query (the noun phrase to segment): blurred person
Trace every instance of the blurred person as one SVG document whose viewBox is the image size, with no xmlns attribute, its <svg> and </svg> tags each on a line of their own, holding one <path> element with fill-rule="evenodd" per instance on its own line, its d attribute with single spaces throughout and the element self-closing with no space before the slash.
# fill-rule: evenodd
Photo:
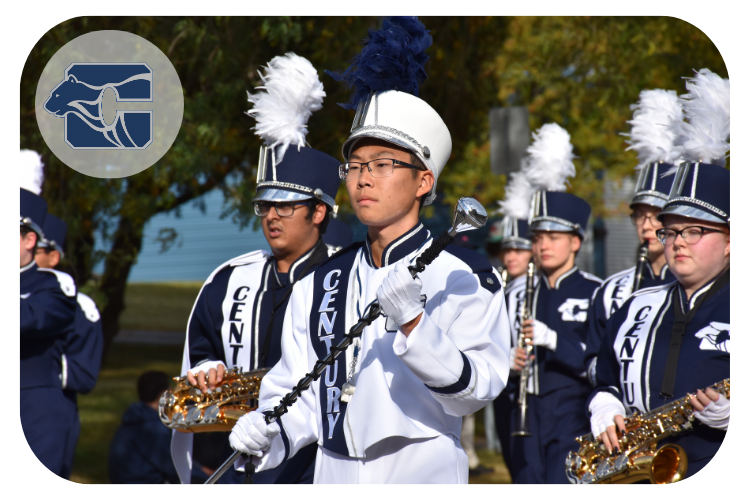
<svg viewBox="0 0 750 500">
<path fill-rule="evenodd" d="M 507 316 L 498 273 L 480 254 L 450 244 L 415 280 L 407 268 L 434 239 L 418 218 L 421 207 L 434 202 L 436 181 L 451 154 L 450 132 L 436 111 L 416 95 L 431 38 L 420 21 L 412 17 L 384 18 L 383 29 L 373 32 L 344 78 L 357 87 L 348 108 L 357 109 L 351 135 L 343 145 L 340 171 L 357 218 L 369 228 L 366 240 L 332 256 L 294 289 L 284 322 L 281 361 L 262 379 L 259 409 L 240 418 L 229 437 L 233 449 L 252 456 L 252 462 L 238 461 L 237 466 L 267 470 L 310 444 L 317 446 L 315 483 L 468 483 L 468 459 L 460 444 L 461 417 L 478 411 L 498 395 L 507 381 L 509 348 Z M 332 350 L 376 298 L 386 314 L 377 317 L 298 399 L 279 420 L 267 425 L 262 411 L 271 410 L 314 365 Z M 406 59 L 415 63 L 410 70 L 401 66 Z M 401 54 L 384 58 L 384 51 Z"/>
<path fill-rule="evenodd" d="M 351 226 L 337 219 L 333 218 L 329 221 L 328 227 L 322 237 L 324 242 L 329 247 L 329 253 L 334 253 L 349 247 L 353 241 L 353 230 Z"/>
<path fill-rule="evenodd" d="M 114 484 L 148 484 L 179 483 L 179 478 L 172 462 L 170 453 L 171 431 L 161 422 L 158 412 L 160 396 L 170 388 L 170 378 L 166 373 L 159 371 L 147 371 L 138 378 L 137 387 L 139 401 L 131 404 L 123 415 L 121 424 L 116 431 L 110 445 L 108 463 L 110 482 Z"/>
<path fill-rule="evenodd" d="M 665 175 L 673 166 L 667 162 L 674 149 L 674 133 L 666 127 L 671 116 L 682 116 L 682 110 L 675 91 L 657 90 L 643 90 L 633 116 L 630 138 L 631 148 L 638 152 L 640 170 L 634 195 L 630 203 L 631 217 L 640 244 L 639 251 L 647 252 L 646 257 L 642 263 L 615 274 L 606 279 L 595 293 L 589 317 L 589 331 L 586 342 L 585 362 L 590 382 L 595 386 L 596 357 L 599 350 L 608 319 L 636 289 L 636 281 L 639 289 L 657 286 L 674 281 L 674 276 L 669 270 L 664 253 L 664 246 L 657 240 L 656 232 L 663 227 L 657 217 L 667 200 L 673 177 Z"/>
<path fill-rule="evenodd" d="M 60 477 L 68 477 L 69 473 L 65 465 L 71 428 L 74 424 L 75 408 L 64 395 L 62 385 L 62 362 L 65 345 L 74 328 L 76 305 L 76 287 L 70 275 L 49 269 L 41 269 L 34 260 L 37 245 L 44 237 L 43 228 L 47 214 L 47 203 L 40 197 L 43 174 L 41 158 L 35 151 L 22 150 L 18 160 L 18 170 L 22 178 L 20 193 L 20 413 L 23 432 L 32 451 L 42 464 Z"/>
<path fill-rule="evenodd" d="M 271 252 L 255 251 L 235 258 L 221 265 L 207 279 L 196 300 L 188 323 L 183 372 L 191 383 L 205 392 L 216 387 L 229 368 L 239 368 L 242 372 L 273 367 L 282 357 L 281 337 L 285 314 L 294 285 L 314 271 L 333 252 L 321 238 L 327 231 L 332 214 L 338 210 L 335 199 L 339 184 L 338 161 L 325 153 L 304 145 L 305 123 L 311 112 L 320 107 L 324 93 L 315 68 L 305 59 L 291 53 L 272 59 L 264 75 L 265 91 L 249 96 L 255 108 L 249 113 L 257 119 L 256 132 L 267 141 L 262 148 L 256 193 L 252 201 Z M 255 475 L 255 483 L 312 483 L 317 446 L 311 445 L 289 460 L 275 468 Z M 278 106 L 275 96 L 289 94 L 291 99 L 298 86 L 306 89 L 308 114 L 292 125 L 284 122 L 301 111 L 295 108 L 291 114 Z M 189 477 L 189 462 L 192 434 L 175 432 L 173 443 L 175 463 L 184 483 Z M 293 142 L 273 145 L 274 139 L 257 132 L 274 126 L 301 127 Z M 244 482 L 244 474 L 230 470 L 226 475 L 239 483 Z"/>
<path fill-rule="evenodd" d="M 61 359 L 62 369 L 62 385 L 63 391 L 73 408 L 74 418 L 66 444 L 66 450 L 62 477 L 70 478 L 76 447 L 81 429 L 77 401 L 77 393 L 86 394 L 94 388 L 99 374 L 103 347 L 103 335 L 99 311 L 91 298 L 79 291 L 76 295 L 77 305 L 75 319 L 75 327 L 66 340 Z M 47 214 L 43 227 L 44 237 L 39 244 L 34 258 L 39 268 L 55 269 L 63 257 L 67 231 L 67 226 L 64 221 L 51 214 Z"/>
</svg>

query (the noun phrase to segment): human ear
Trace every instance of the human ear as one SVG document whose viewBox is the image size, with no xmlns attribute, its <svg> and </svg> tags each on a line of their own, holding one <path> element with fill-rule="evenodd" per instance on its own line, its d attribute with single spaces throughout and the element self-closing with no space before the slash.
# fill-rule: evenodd
<svg viewBox="0 0 750 500">
<path fill-rule="evenodd" d="M 571 244 L 571 248 L 572 252 L 576 253 L 580 250 L 581 246 L 581 239 L 577 236 L 571 235 L 571 240 L 572 238 Z"/>
<path fill-rule="evenodd" d="M 324 219 L 328 209 L 326 205 L 322 203 L 318 203 L 315 208 L 315 211 L 313 215 L 313 223 L 318 224 L 322 223 Z"/>
<path fill-rule="evenodd" d="M 59 251 L 53 250 L 49 255 L 50 259 L 50 263 L 49 267 L 51 268 L 55 268 L 59 263 L 61 259 L 60 260 L 60 255 Z"/>
<path fill-rule="evenodd" d="M 420 171 L 420 184 L 416 194 L 418 198 L 431 192 L 435 182 L 434 174 L 429 169 L 425 171 Z"/>
</svg>

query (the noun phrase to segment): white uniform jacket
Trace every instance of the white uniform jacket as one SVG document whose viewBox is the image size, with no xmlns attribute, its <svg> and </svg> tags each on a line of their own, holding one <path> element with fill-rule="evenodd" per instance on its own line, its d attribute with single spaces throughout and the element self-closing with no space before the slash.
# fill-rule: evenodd
<svg viewBox="0 0 750 500">
<path fill-rule="evenodd" d="M 315 442 L 325 449 L 343 456 L 372 459 L 377 457 L 367 453 L 374 444 L 394 435 L 417 441 L 443 435 L 459 439 L 462 416 L 474 413 L 496 398 L 506 385 L 509 369 L 510 329 L 499 275 L 484 257 L 475 252 L 450 245 L 421 275 L 425 313 L 408 338 L 382 316 L 364 330 L 362 338 L 337 359 L 280 419 L 281 431 L 261 460 L 258 470 L 274 466 L 306 445 Z M 411 265 L 433 240 L 421 223 L 385 247 L 380 268 L 375 266 L 368 242 L 356 244 L 325 262 L 312 274 L 302 280 L 292 293 L 284 323 L 281 360 L 263 379 L 260 394 L 260 409 L 271 409 L 342 337 L 358 319 L 393 266 L 401 261 Z M 356 390 L 348 404 L 340 399 L 342 385 L 348 380 L 351 368 Z M 441 457 L 425 456 L 425 461 L 436 461 Z"/>
</svg>

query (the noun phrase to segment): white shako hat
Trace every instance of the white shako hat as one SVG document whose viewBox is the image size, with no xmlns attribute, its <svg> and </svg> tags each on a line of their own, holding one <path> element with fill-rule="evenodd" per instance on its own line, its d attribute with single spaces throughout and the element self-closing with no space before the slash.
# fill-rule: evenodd
<svg viewBox="0 0 750 500">
<path fill-rule="evenodd" d="M 428 58 L 424 51 L 432 44 L 432 38 L 421 22 L 415 17 L 391 17 L 384 19 L 382 30 L 371 31 L 361 53 L 355 57 L 351 65 L 343 74 L 327 73 L 339 81 L 343 80 L 354 89 L 350 103 L 340 105 L 347 109 L 357 109 L 349 138 L 345 142 L 342 148 L 343 158 L 348 159 L 357 139 L 369 137 L 383 140 L 404 148 L 415 154 L 434 175 L 436 181 L 432 191 L 425 199 L 424 206 L 434 202 L 438 178 L 451 154 L 452 144 L 450 133 L 439 114 L 428 104 L 418 97 L 419 86 L 425 79 L 424 65 Z"/>
</svg>

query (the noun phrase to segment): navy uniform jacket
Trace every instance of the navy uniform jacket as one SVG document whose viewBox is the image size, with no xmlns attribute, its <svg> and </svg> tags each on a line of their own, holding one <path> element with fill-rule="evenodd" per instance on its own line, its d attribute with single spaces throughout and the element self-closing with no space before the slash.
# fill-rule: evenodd
<svg viewBox="0 0 750 500">
<path fill-rule="evenodd" d="M 92 390 L 96 383 L 100 369 L 103 346 L 103 335 L 100 314 L 93 300 L 85 294 L 78 292 L 77 297 L 77 305 L 75 319 L 75 327 L 69 336 L 66 343 L 63 356 L 62 387 L 72 395 L 77 393 L 86 394 Z"/>
<path fill-rule="evenodd" d="M 530 379 L 530 392 L 542 396 L 563 388 L 581 385 L 585 381 L 582 377 L 585 373 L 584 356 L 588 326 L 587 319 L 590 301 L 595 290 L 601 283 L 600 279 L 574 267 L 557 279 L 554 289 L 550 287 L 546 275 L 540 272 L 541 278 L 536 285 L 532 309 L 534 318 L 542 322 L 557 333 L 557 345 L 555 351 L 535 346 L 533 354 L 537 357 L 532 363 L 533 375 Z"/>
<path fill-rule="evenodd" d="M 67 274 L 47 269 L 40 269 L 34 261 L 20 270 L 20 326 L 21 380 L 21 390 L 44 387 L 61 389 L 62 354 L 68 337 L 73 331 L 76 306 L 76 289 L 72 278 Z"/>
<path fill-rule="evenodd" d="M 613 313 L 617 311 L 633 292 L 633 288 L 636 266 L 630 268 L 615 274 L 606 279 L 596 291 L 592 300 L 591 309 L 589 313 L 589 330 L 586 343 L 585 363 L 587 367 L 590 382 L 594 386 L 595 380 L 596 356 L 600 348 L 607 321 Z M 658 286 L 675 281 L 675 277 L 669 270 L 667 265 L 663 266 L 659 275 L 655 275 L 651 266 L 647 264 L 644 268 L 644 274 L 641 284 L 641 289 Z"/>
<path fill-rule="evenodd" d="M 189 321 L 186 358 L 183 362 L 183 368 L 199 371 L 198 365 L 207 362 L 222 361 L 228 368 L 239 367 L 244 371 L 273 367 L 281 358 L 281 337 L 284 318 L 292 287 L 305 276 L 313 272 L 329 255 L 329 250 L 320 239 L 317 244 L 290 266 L 289 273 L 278 273 L 275 259 L 264 252 L 254 252 L 238 257 L 219 267 L 209 278 L 198 296 Z M 254 475 L 254 482 L 284 482 L 289 483 L 312 480 L 316 447 L 311 445 L 305 452 L 273 470 Z M 186 446 L 173 443 L 173 450 L 178 470 L 185 481 L 186 475 L 183 459 L 177 458 L 185 454 L 175 448 Z M 184 436 L 175 435 L 176 440 L 185 440 Z"/>
<path fill-rule="evenodd" d="M 688 304 L 682 286 L 675 282 L 670 284 L 638 291 L 612 316 L 607 326 L 604 340 L 598 356 L 596 377 L 597 385 L 594 395 L 602 391 L 610 392 L 622 401 L 628 413 L 649 411 L 695 391 L 717 383 L 730 376 L 730 287 L 729 282 L 717 293 L 706 299 L 686 327 L 679 356 L 673 398 L 665 399 L 660 396 L 673 325 L 675 319 L 673 302 L 675 294 L 679 294 L 684 312 L 692 308 L 701 295 L 707 292 L 713 282 L 696 291 Z M 699 470 L 689 464 L 699 463 L 703 465 L 715 454 L 722 442 L 725 432 L 700 424 L 696 419 L 693 433 L 663 441 L 677 443 L 685 449 L 688 457 L 688 477 Z"/>
</svg>

